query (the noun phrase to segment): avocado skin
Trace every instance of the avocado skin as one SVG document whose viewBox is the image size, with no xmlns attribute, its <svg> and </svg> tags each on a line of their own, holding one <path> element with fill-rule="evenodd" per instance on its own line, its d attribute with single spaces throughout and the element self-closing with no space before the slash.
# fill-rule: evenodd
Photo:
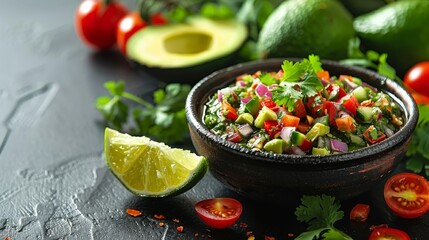
<svg viewBox="0 0 429 240">
<path fill-rule="evenodd" d="M 353 25 L 353 17 L 343 5 L 336 0 L 289 0 L 283 2 L 268 18 L 259 35 L 258 46 L 264 58 L 281 57 L 305 57 L 311 54 L 316 54 L 320 57 L 326 59 L 339 60 L 347 57 L 348 47 L 349 40 L 355 36 Z"/>
<path fill-rule="evenodd" d="M 178 83 L 194 85 L 200 80 L 214 72 L 223 68 L 230 65 L 237 64 L 238 54 L 238 49 L 237 51 L 228 55 L 207 62 L 192 66 L 188 67 L 178 68 L 169 68 L 149 67 L 129 58 L 128 60 L 131 66 L 136 69 L 141 76 L 144 77 L 148 75 L 154 78 L 158 81 L 161 81 L 167 83 Z"/>
<path fill-rule="evenodd" d="M 386 5 L 388 0 L 341 0 L 341 2 L 349 11 L 353 16 L 359 16 L 377 9 L 385 5 Z"/>
<path fill-rule="evenodd" d="M 357 17 L 354 22 L 354 27 L 358 35 L 361 39 L 363 46 L 368 50 L 374 50 L 378 52 L 388 54 L 387 60 L 397 71 L 397 76 L 403 76 L 410 67 L 421 61 L 429 59 L 429 1 L 425 0 L 410 0 L 404 1 L 394 2 L 367 14 Z"/>
</svg>

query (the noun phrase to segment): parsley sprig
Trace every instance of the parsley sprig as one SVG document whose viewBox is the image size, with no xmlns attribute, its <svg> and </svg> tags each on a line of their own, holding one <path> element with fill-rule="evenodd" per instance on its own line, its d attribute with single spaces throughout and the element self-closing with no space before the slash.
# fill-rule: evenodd
<svg viewBox="0 0 429 240">
<path fill-rule="evenodd" d="M 336 202 L 334 197 L 323 195 L 319 196 L 310 196 L 304 195 L 301 199 L 301 205 L 297 207 L 295 211 L 298 221 L 310 224 L 308 225 L 307 231 L 299 235 L 296 239 L 299 240 L 326 239 L 351 240 L 352 238 L 343 232 L 334 227 L 334 223 L 340 220 L 344 217 L 344 212 L 340 210 L 341 205 L 337 202 Z"/>
<path fill-rule="evenodd" d="M 314 96 L 324 87 L 317 75 L 316 72 L 323 70 L 319 57 L 315 55 L 310 55 L 307 60 L 305 57 L 301 62 L 296 62 L 285 60 L 281 66 L 284 74 L 277 88 L 273 89 L 272 93 L 273 93 L 272 99 L 279 105 L 285 105 L 289 111 L 293 111 L 295 106 L 296 100 Z M 266 75 L 263 77 L 265 82 L 267 77 Z"/>
<path fill-rule="evenodd" d="M 185 112 L 185 101 L 190 89 L 189 85 L 173 83 L 165 86 L 165 89 L 159 89 L 154 92 L 153 97 L 154 104 L 148 102 L 137 96 L 125 91 L 125 85 L 123 81 L 110 81 L 105 83 L 105 87 L 109 92 L 111 96 L 102 96 L 97 99 L 96 103 L 96 107 L 103 116 L 106 123 L 109 127 L 119 130 L 129 132 L 123 128 L 128 124 L 129 117 L 131 113 L 135 124 L 128 131 L 134 135 L 144 135 L 166 143 L 177 143 L 185 141 L 188 137 L 188 130 Z"/>
</svg>

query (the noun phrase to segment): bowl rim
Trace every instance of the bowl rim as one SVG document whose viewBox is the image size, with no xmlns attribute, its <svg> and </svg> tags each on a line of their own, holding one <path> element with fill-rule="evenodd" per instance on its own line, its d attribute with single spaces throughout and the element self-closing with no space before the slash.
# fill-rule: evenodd
<svg viewBox="0 0 429 240">
<path fill-rule="evenodd" d="M 394 135 L 379 143 L 346 153 L 331 154 L 325 156 L 311 155 L 278 154 L 265 151 L 255 151 L 224 139 L 218 135 L 211 133 L 202 120 L 202 115 L 198 116 L 197 109 L 206 103 L 208 97 L 212 95 L 215 91 L 223 87 L 230 85 L 240 73 L 253 73 L 257 69 L 262 67 L 277 64 L 279 69 L 284 60 L 299 61 L 303 58 L 270 58 L 268 59 L 256 60 L 237 64 L 216 71 L 197 82 L 191 89 L 186 100 L 185 110 L 189 127 L 193 129 L 207 141 L 219 147 L 223 150 L 231 153 L 245 157 L 250 157 L 256 161 L 273 162 L 284 164 L 297 165 L 314 165 L 340 163 L 349 163 L 358 158 L 360 162 L 368 157 L 379 154 L 399 144 L 401 144 L 411 136 L 417 124 L 419 113 L 416 103 L 411 95 L 401 86 L 395 81 L 372 70 L 343 64 L 337 61 L 322 59 L 322 65 L 341 69 L 346 74 L 352 72 L 364 75 L 368 78 L 374 78 L 379 81 L 383 91 L 387 93 L 402 108 L 406 120 L 404 126 L 397 131 Z M 216 87 L 205 93 L 203 99 L 197 99 L 198 92 L 202 91 L 206 85 L 216 85 Z M 220 84 L 215 84 L 224 78 L 228 78 Z M 369 79 L 362 79 L 363 83 Z"/>
</svg>

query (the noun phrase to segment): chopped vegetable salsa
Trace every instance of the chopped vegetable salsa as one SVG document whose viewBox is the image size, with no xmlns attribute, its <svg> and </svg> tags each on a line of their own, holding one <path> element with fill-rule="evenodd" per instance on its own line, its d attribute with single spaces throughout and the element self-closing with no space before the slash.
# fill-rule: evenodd
<svg viewBox="0 0 429 240">
<path fill-rule="evenodd" d="M 323 69 L 318 56 L 310 55 L 308 59 L 304 59 L 300 62 L 284 61 L 281 67 L 277 72 L 256 72 L 237 76 L 234 84 L 219 90 L 212 96 L 206 104 L 203 119 L 204 123 L 213 133 L 242 146 L 257 151 L 267 151 L 279 154 L 322 155 L 350 152 L 382 141 L 391 136 L 403 126 L 404 120 L 402 111 L 396 103 L 385 93 L 363 82 L 358 78 L 347 75 L 331 76 L 329 72 Z"/>
</svg>

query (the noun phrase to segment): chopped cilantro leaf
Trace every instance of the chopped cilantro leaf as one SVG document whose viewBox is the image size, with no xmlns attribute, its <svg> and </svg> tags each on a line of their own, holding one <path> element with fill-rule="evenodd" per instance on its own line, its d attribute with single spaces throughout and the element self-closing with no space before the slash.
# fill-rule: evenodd
<svg viewBox="0 0 429 240">
<path fill-rule="evenodd" d="M 344 212 L 340 210 L 340 203 L 336 202 L 334 197 L 328 196 L 324 194 L 320 196 L 310 196 L 304 195 L 301 199 L 301 205 L 296 208 L 295 213 L 297 217 L 298 221 L 308 223 L 309 225 L 306 232 L 299 235 L 296 239 L 300 240 L 313 239 L 338 239 L 351 240 L 352 238 L 334 227 L 334 223 L 340 220 L 344 217 Z"/>
</svg>

